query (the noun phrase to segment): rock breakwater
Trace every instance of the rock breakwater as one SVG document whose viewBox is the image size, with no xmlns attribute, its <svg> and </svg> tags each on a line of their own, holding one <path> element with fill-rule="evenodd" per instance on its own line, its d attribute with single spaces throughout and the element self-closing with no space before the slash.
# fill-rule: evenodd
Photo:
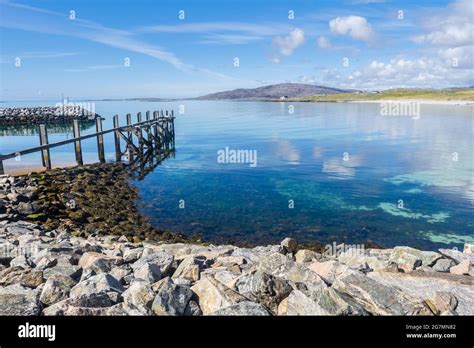
<svg viewBox="0 0 474 348">
<path fill-rule="evenodd" d="M 70 122 L 75 119 L 82 121 L 92 120 L 99 116 L 99 115 L 81 106 L 66 104 L 67 105 L 39 107 L 4 108 L 0 109 L 0 125 L 27 125 L 45 123 L 61 123 Z"/>
</svg>

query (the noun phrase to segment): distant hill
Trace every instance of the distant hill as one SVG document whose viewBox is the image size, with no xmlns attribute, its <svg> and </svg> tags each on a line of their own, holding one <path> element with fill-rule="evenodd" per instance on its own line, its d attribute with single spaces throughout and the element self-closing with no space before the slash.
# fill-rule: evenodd
<svg viewBox="0 0 474 348">
<path fill-rule="evenodd" d="M 292 98 L 297 98 L 318 95 L 337 94 L 355 92 L 352 90 L 346 90 L 322 86 L 293 83 L 283 83 L 277 84 L 250 89 L 238 89 L 210 94 L 196 98 L 202 100 L 213 100 L 236 99 L 269 99 Z"/>
</svg>

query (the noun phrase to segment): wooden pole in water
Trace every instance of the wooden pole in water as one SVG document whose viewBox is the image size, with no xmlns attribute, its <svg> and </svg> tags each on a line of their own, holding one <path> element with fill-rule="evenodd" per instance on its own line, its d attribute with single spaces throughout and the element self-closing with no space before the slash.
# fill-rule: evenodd
<svg viewBox="0 0 474 348">
<path fill-rule="evenodd" d="M 172 146 L 174 149 L 175 145 L 175 136 L 174 119 L 175 119 L 174 116 L 174 112 L 172 109 L 171 114 L 171 119 L 172 135 L 172 142 L 173 146 Z"/>
<path fill-rule="evenodd" d="M 133 161 L 133 147 L 129 144 L 127 144 L 127 149 L 128 153 L 126 154 L 128 162 L 129 161 Z M 132 123 L 131 115 L 129 112 L 126 116 L 127 122 L 127 126 L 131 127 Z M 133 144 L 133 138 L 131 130 L 129 130 L 127 134 L 129 143 Z"/>
<path fill-rule="evenodd" d="M 0 158 L 0 175 L 3 175 L 4 173 L 4 169 L 3 162 Z"/>
<path fill-rule="evenodd" d="M 146 121 L 150 121 L 150 111 L 146 111 Z"/>
<path fill-rule="evenodd" d="M 120 140 L 120 131 L 118 130 L 117 129 L 114 133 L 115 149 L 116 161 L 119 162 L 121 161 L 121 157 Z M 113 127 L 118 129 L 119 125 L 118 115 L 114 115 L 113 120 Z"/>
<path fill-rule="evenodd" d="M 39 127 L 40 145 L 47 145 L 48 143 L 48 137 L 47 130 L 45 124 L 40 124 Z M 40 152 L 42 153 L 42 158 L 43 166 L 47 168 L 49 171 L 51 168 L 51 162 L 50 153 L 49 149 L 44 149 Z"/>
<path fill-rule="evenodd" d="M 98 153 L 98 157 L 100 162 L 103 163 L 105 162 L 104 141 L 103 136 L 102 134 L 98 134 L 97 137 Z M 102 126 L 102 118 L 100 117 L 96 117 L 96 133 L 101 133 L 103 129 Z"/>
<path fill-rule="evenodd" d="M 81 142 L 80 140 L 76 140 L 75 143 L 75 149 L 76 161 L 79 166 L 83 165 Z M 73 123 L 73 132 L 74 138 L 79 138 L 80 136 L 80 127 L 79 120 L 74 118 Z"/>
</svg>

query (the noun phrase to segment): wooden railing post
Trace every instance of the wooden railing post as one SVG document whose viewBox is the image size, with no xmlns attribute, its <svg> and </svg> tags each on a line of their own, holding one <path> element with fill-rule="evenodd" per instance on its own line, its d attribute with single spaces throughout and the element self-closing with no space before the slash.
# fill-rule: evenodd
<svg viewBox="0 0 474 348">
<path fill-rule="evenodd" d="M 103 131 L 102 124 L 102 118 L 100 117 L 96 117 L 96 132 L 100 134 L 97 135 L 98 156 L 100 162 L 103 163 L 105 162 L 104 141 L 102 131 Z"/>
<path fill-rule="evenodd" d="M 40 124 L 39 127 L 40 145 L 47 145 L 48 143 L 48 137 L 47 130 L 45 124 Z M 43 166 L 47 168 L 49 171 L 51 168 L 51 162 L 50 153 L 49 149 L 44 149 L 42 150 L 41 150 Z"/>
<path fill-rule="evenodd" d="M 119 162 L 121 161 L 121 157 L 120 140 L 120 132 L 119 130 L 115 130 L 114 133 L 115 149 L 116 161 Z M 118 129 L 119 125 L 118 115 L 114 115 L 113 120 L 113 127 Z"/>
<path fill-rule="evenodd" d="M 75 145 L 75 149 L 76 161 L 79 166 L 83 165 L 81 142 L 80 140 L 76 140 L 74 143 Z M 80 138 L 80 127 L 79 120 L 74 118 L 73 123 L 73 134 L 76 139 Z"/>
</svg>

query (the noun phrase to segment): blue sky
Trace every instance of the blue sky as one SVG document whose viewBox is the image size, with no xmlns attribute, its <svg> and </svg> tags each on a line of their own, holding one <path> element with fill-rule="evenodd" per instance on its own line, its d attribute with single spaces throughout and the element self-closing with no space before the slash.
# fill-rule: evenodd
<svg viewBox="0 0 474 348">
<path fill-rule="evenodd" d="M 114 0 L 16 1 L 0 0 L 1 54 L 1 100 L 57 100 L 62 93 L 73 98 L 192 97 L 222 90 L 284 82 L 300 82 L 345 88 L 376 89 L 399 87 L 440 87 L 473 85 L 473 30 L 473 0 L 443 1 L 406 1 L 356 0 L 328 1 L 290 0 L 215 1 L 141 0 L 134 1 Z"/>
</svg>

